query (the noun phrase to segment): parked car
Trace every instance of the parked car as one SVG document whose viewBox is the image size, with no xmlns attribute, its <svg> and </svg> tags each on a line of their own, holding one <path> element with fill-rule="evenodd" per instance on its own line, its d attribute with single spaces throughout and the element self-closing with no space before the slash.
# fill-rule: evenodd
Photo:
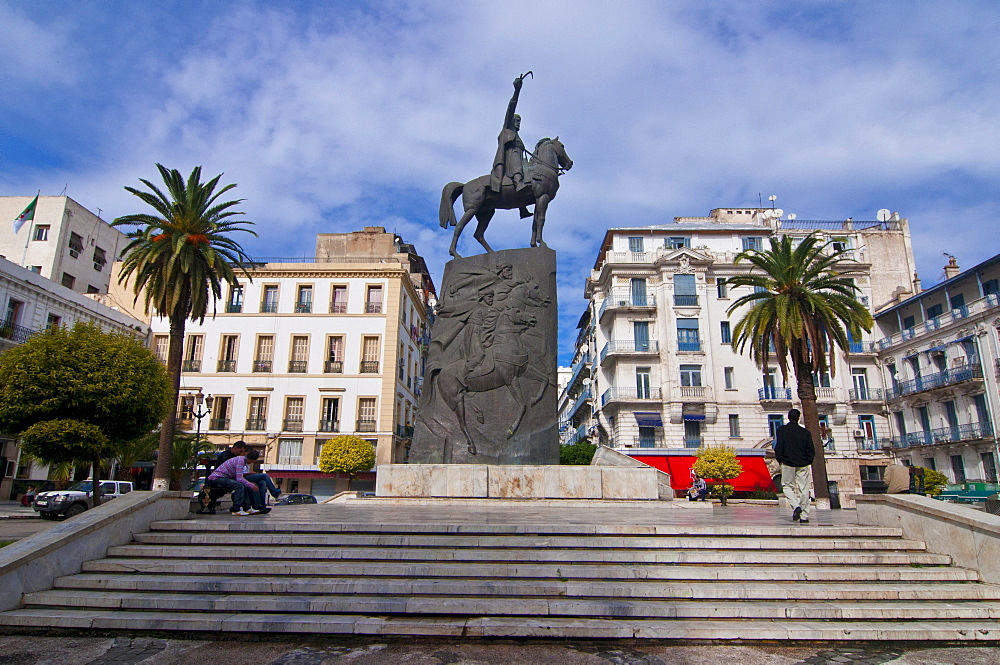
<svg viewBox="0 0 1000 665">
<path fill-rule="evenodd" d="M 88 480 L 76 483 L 65 490 L 58 490 L 43 492 L 37 495 L 32 508 L 44 518 L 53 519 L 59 515 L 65 515 L 71 518 L 94 506 L 92 494 L 93 482 Z M 100 488 L 102 501 L 109 500 L 133 491 L 133 483 L 129 481 L 101 481 Z"/>
<path fill-rule="evenodd" d="M 281 496 L 272 504 L 276 506 L 283 505 L 306 504 L 317 504 L 318 502 L 315 496 L 307 494 L 287 494 Z"/>
</svg>

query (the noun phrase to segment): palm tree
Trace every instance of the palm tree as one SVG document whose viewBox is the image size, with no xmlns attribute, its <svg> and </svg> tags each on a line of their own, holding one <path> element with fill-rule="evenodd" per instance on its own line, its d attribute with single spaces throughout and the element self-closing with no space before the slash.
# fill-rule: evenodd
<svg viewBox="0 0 1000 665">
<path fill-rule="evenodd" d="M 740 353 L 749 346 L 749 353 L 759 367 L 766 368 L 773 357 L 787 383 L 789 357 L 796 378 L 798 398 L 801 402 L 804 426 L 812 433 L 816 453 L 813 465 L 814 484 L 817 498 L 829 498 L 824 451 L 821 443 L 814 374 L 834 370 L 836 347 L 848 353 L 850 339 L 860 339 L 862 331 L 870 331 L 873 324 L 871 313 L 855 297 L 856 288 L 850 278 L 842 276 L 854 261 L 844 256 L 844 251 L 833 248 L 833 241 L 823 242 L 813 233 L 796 246 L 789 236 L 771 237 L 769 251 L 747 250 L 735 257 L 738 265 L 744 258 L 753 265 L 750 272 L 726 280 L 730 286 L 751 286 L 753 291 L 738 298 L 727 311 L 729 315 L 743 307 L 747 308 L 733 330 L 732 347 Z"/>
<path fill-rule="evenodd" d="M 143 291 L 147 313 L 152 309 L 170 322 L 167 367 L 172 383 L 173 407 L 161 427 L 153 489 L 168 489 L 170 480 L 172 443 L 174 438 L 176 408 L 180 385 L 183 344 L 187 319 L 204 322 L 209 304 L 222 297 L 222 282 L 236 283 L 235 267 L 248 278 L 248 258 L 239 244 L 228 235 L 239 231 L 258 235 L 244 225 L 253 223 L 229 218 L 244 214 L 231 209 L 243 199 L 217 203 L 220 196 L 237 185 L 229 184 L 215 191 L 222 174 L 205 183 L 201 183 L 201 167 L 195 167 L 186 182 L 179 172 L 156 164 L 167 190 L 166 194 L 149 181 L 139 179 L 150 191 L 124 187 L 153 209 L 155 214 L 138 213 L 115 218 L 113 225 L 139 227 L 129 233 L 120 282 L 133 277 L 136 302 Z"/>
</svg>

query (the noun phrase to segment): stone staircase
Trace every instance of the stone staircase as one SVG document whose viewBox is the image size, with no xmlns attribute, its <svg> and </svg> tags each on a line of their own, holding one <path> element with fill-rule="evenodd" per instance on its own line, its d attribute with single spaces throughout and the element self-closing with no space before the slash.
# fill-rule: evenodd
<svg viewBox="0 0 1000 665">
<path fill-rule="evenodd" d="M 105 559 L 85 562 L 81 573 L 56 579 L 52 589 L 25 595 L 23 608 L 0 614 L 0 626 L 79 629 L 340 634 L 407 636 L 654 638 L 698 640 L 1000 640 L 1000 586 L 980 583 L 976 572 L 951 566 L 949 557 L 926 552 L 923 543 L 903 539 L 898 529 L 850 526 L 744 526 L 734 525 L 598 526 L 489 523 L 372 524 L 221 517 L 157 522 L 128 545 L 110 548 Z"/>
</svg>

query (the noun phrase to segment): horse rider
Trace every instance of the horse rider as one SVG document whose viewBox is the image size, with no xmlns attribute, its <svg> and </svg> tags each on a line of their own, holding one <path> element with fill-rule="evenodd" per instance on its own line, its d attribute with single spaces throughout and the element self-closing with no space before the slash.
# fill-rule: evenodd
<svg viewBox="0 0 1000 665">
<path fill-rule="evenodd" d="M 498 137 L 498 147 L 493 164 L 490 181 L 490 188 L 499 195 L 502 187 L 504 176 L 508 176 L 514 185 L 516 194 L 521 194 L 530 190 L 530 186 L 525 181 L 523 159 L 525 147 L 518 133 L 520 128 L 521 118 L 515 111 L 524 76 L 523 74 L 514 80 L 514 92 L 508 106 L 504 122 L 504 126 Z M 520 217 L 525 218 L 531 215 L 525 206 L 520 206 Z"/>
</svg>

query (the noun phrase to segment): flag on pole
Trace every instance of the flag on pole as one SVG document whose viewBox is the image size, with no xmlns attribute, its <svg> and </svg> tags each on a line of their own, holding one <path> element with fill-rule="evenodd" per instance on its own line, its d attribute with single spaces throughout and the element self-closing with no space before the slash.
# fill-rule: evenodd
<svg viewBox="0 0 1000 665">
<path fill-rule="evenodd" d="M 15 235 L 25 223 L 34 219 L 37 204 L 39 196 L 37 194 L 36 196 L 18 217 L 14 220 L 13 225 Z"/>
</svg>

